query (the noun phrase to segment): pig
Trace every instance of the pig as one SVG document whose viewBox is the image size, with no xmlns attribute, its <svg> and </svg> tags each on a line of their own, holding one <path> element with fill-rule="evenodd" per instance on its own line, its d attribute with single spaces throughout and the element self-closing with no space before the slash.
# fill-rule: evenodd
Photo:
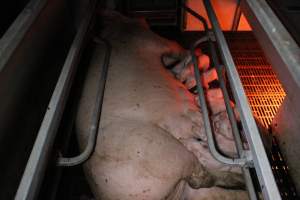
<svg viewBox="0 0 300 200">
<path fill-rule="evenodd" d="M 208 107 L 211 112 L 212 116 L 213 115 L 226 111 L 226 107 L 222 91 L 220 88 L 216 88 L 212 89 L 209 89 L 205 90 L 205 95 Z M 230 100 L 230 102 L 229 103 L 233 110 L 237 120 L 240 121 L 239 113 L 238 112 L 236 108 L 234 103 Z M 194 99 L 196 104 L 200 107 L 199 98 L 198 94 L 197 96 L 196 94 Z"/>
<path fill-rule="evenodd" d="M 179 53 L 177 48 L 175 51 L 169 52 L 162 54 L 162 62 L 165 67 L 172 70 L 172 71 L 177 77 L 181 77 L 182 75 L 182 79 L 192 71 L 192 66 L 193 68 L 192 61 L 192 53 L 191 51 L 182 49 Z M 202 53 L 201 49 L 197 48 L 194 52 L 197 58 L 199 65 L 199 70 L 206 70 L 209 68 L 210 64 L 210 60 L 208 56 Z"/>
<path fill-rule="evenodd" d="M 194 66 L 192 62 L 192 52 L 184 50 L 181 52 L 176 52 L 176 51 L 162 55 L 162 61 L 164 65 L 167 69 L 171 69 L 177 79 L 181 81 L 181 82 L 185 84 L 186 88 L 190 90 L 196 86 L 195 74 L 194 71 Z M 199 70 L 203 73 L 202 76 L 202 83 L 204 88 L 207 89 L 209 88 L 209 83 L 218 79 L 216 70 L 213 68 L 209 69 L 210 67 L 210 59 L 205 53 L 204 55 L 198 47 L 194 52 L 197 59 Z"/>
<path fill-rule="evenodd" d="M 206 135 L 203 126 L 202 115 L 194 101 L 194 95 L 189 92 L 181 82 L 175 79 L 171 72 L 164 68 L 161 62 L 161 55 L 170 52 L 179 52 L 183 49 L 176 43 L 160 37 L 149 30 L 137 20 L 127 18 L 114 12 L 109 12 L 102 16 L 104 20 L 101 36 L 109 40 L 112 46 L 112 52 L 104 96 L 97 140 L 95 149 L 91 157 L 84 165 L 84 170 L 88 181 L 94 194 L 97 199 L 114 200 L 118 199 L 127 200 L 151 200 L 168 199 L 172 200 L 187 199 L 220 199 L 221 194 L 227 196 L 243 194 L 244 182 L 241 174 L 227 170 L 209 169 L 203 165 L 192 150 L 187 148 L 188 140 L 200 141 L 197 147 L 206 146 Z M 93 104 L 101 71 L 100 67 L 103 61 L 104 53 L 104 47 L 98 44 L 95 48 L 83 85 L 83 90 L 79 103 L 79 107 L 76 119 L 76 130 L 80 149 L 84 148 L 87 142 L 89 126 L 93 109 Z M 211 188 L 220 192 L 219 198 L 205 192 L 194 192 L 200 188 Z M 231 188 L 230 192 L 221 188 Z"/>
</svg>

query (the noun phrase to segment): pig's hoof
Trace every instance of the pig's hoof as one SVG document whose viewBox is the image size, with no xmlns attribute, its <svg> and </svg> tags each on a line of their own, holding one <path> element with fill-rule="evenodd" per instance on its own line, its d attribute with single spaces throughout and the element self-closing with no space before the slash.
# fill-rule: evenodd
<svg viewBox="0 0 300 200">
<path fill-rule="evenodd" d="M 215 185 L 223 188 L 236 189 L 245 189 L 245 185 L 243 177 L 241 174 L 233 172 L 216 172 L 212 174 L 216 177 L 215 178 L 216 182 Z"/>
<path fill-rule="evenodd" d="M 189 186 L 194 189 L 204 188 L 208 188 L 213 186 L 214 185 L 214 181 L 212 177 L 210 176 L 199 176 L 195 174 L 193 174 L 189 177 L 188 182 Z"/>
</svg>

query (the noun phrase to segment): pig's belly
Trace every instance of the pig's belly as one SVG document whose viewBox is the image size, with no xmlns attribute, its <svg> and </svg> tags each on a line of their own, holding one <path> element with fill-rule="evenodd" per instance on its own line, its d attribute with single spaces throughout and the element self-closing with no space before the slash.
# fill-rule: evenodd
<svg viewBox="0 0 300 200">
<path fill-rule="evenodd" d="M 141 199 L 157 200 L 170 198 L 170 195 L 178 193 L 177 198 L 181 198 L 183 194 L 183 187 L 177 187 L 181 181 L 192 173 L 197 165 L 197 161 L 193 155 L 189 152 L 175 139 L 166 132 L 160 128 L 147 123 L 146 124 L 134 121 L 126 120 L 116 120 L 113 125 L 102 128 L 102 132 L 99 138 L 95 153 L 86 165 L 86 173 L 93 190 L 97 198 L 106 200 L 117 199 L 127 200 L 132 199 L 140 200 Z"/>
<path fill-rule="evenodd" d="M 176 199 L 182 195 L 186 178 L 198 170 L 198 159 L 175 138 L 188 137 L 199 134 L 201 127 L 197 124 L 201 117 L 197 107 L 193 103 L 193 97 L 161 66 L 160 57 L 162 52 L 168 50 L 166 42 L 149 32 L 142 32 L 138 35 L 122 34 L 110 38 L 112 46 L 112 54 L 108 74 L 100 123 L 100 128 L 95 151 L 91 158 L 85 165 L 85 171 L 89 182 L 97 198 L 106 200 L 115 199 Z M 90 119 L 94 104 L 98 78 L 104 52 L 101 46 L 96 49 L 90 65 L 82 94 L 76 125 L 80 145 L 84 148 L 88 135 Z"/>
</svg>

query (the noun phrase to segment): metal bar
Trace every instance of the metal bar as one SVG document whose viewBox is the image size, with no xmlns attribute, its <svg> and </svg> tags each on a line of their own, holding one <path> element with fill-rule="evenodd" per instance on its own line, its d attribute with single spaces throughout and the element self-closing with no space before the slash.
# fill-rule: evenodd
<svg viewBox="0 0 300 200">
<path fill-rule="evenodd" d="M 206 130 L 208 135 L 208 140 L 209 148 L 214 157 L 219 161 L 224 163 L 225 164 L 234 165 L 238 165 L 243 166 L 247 165 L 252 161 L 246 157 L 247 158 L 240 158 L 239 162 L 238 159 L 225 157 L 219 153 L 215 146 L 213 136 L 209 119 L 205 121 L 207 122 Z M 203 23 L 204 29 L 207 35 L 195 42 L 191 48 L 191 52 L 193 53 L 194 52 L 194 48 L 204 42 L 209 42 L 211 45 L 212 43 L 208 29 L 208 25 L 205 18 L 204 18 L 191 9 L 184 5 L 182 7 L 188 12 L 191 14 Z M 199 78 L 200 78 L 200 73 L 198 77 L 197 73 L 199 73 L 199 70 L 196 70 L 195 75 L 197 86 L 197 91 L 199 87 L 200 92 L 202 89 L 203 95 L 198 91 L 199 97 L 199 102 L 202 109 L 202 105 L 207 110 L 203 89 L 202 88 L 202 84 Z M 240 151 L 240 155 L 245 156 L 244 154 L 244 150 Z M 198 66 L 198 63 L 193 61 L 194 65 Z M 214 50 L 210 44 L 211 51 L 213 51 Z M 203 103 L 201 99 L 204 99 Z M 208 116 L 208 112 L 206 112 Z M 205 115 L 204 113 L 202 114 Z"/>
<path fill-rule="evenodd" d="M 223 95 L 226 108 L 229 120 L 230 119 L 231 124 L 234 138 L 237 146 L 238 154 L 242 154 L 240 153 L 244 150 L 243 146 L 239 132 L 234 113 L 230 104 L 230 100 L 229 95 L 227 91 L 225 82 L 223 78 L 222 69 L 225 66 L 221 66 L 219 62 L 215 48 L 213 43 L 211 41 L 209 44 L 211 51 L 211 56 L 215 67 L 217 72 L 218 78 Z"/>
<path fill-rule="evenodd" d="M 111 52 L 111 46 L 107 40 L 101 38 L 100 40 L 97 40 L 97 42 L 101 42 L 105 44 L 106 50 L 104 59 L 103 70 L 100 75 L 101 75 L 99 82 L 99 85 L 97 89 L 97 93 L 96 100 L 94 104 L 94 110 L 92 116 L 90 129 L 89 127 L 89 135 L 87 144 L 83 151 L 78 155 L 74 157 L 66 158 L 68 157 L 59 157 L 57 164 L 58 166 L 62 166 L 69 167 L 78 165 L 83 163 L 89 159 L 95 149 L 97 137 L 99 130 L 99 121 L 101 116 L 102 106 L 104 94 L 105 86 L 108 70 Z"/>
<path fill-rule="evenodd" d="M 242 158 L 229 158 L 224 156 L 220 154 L 216 147 L 214 140 L 213 134 L 212 133 L 210 121 L 208 115 L 207 107 L 201 81 L 200 76 L 197 59 L 196 58 L 194 54 L 194 48 L 202 43 L 206 41 L 210 41 L 207 22 L 206 21 L 203 17 L 188 7 L 184 5 L 182 5 L 182 7 L 195 17 L 202 22 L 207 36 L 204 37 L 199 40 L 193 45 L 191 49 L 192 55 L 192 61 L 194 65 L 195 76 L 196 80 L 197 89 L 199 97 L 199 103 L 201 107 L 204 118 L 204 122 L 205 128 L 207 135 L 208 141 L 208 145 L 211 153 L 215 159 L 222 163 L 230 165 L 246 166 L 247 165 L 252 161 L 247 158 L 247 156 Z"/>
<path fill-rule="evenodd" d="M 243 151 L 244 151 L 242 143 L 235 118 L 231 107 L 228 93 L 226 89 L 225 83 L 222 76 L 222 71 L 218 58 L 215 47 L 212 40 L 209 36 L 210 36 L 210 32 L 208 30 L 208 26 L 206 20 L 200 15 L 191 9 L 185 6 L 182 7 L 187 10 L 187 11 L 198 19 L 203 23 L 205 32 L 206 32 L 207 38 L 212 56 L 213 61 L 215 65 L 216 66 L 221 88 L 224 96 L 224 99 L 229 119 L 230 119 L 231 124 L 233 132 L 233 134 L 237 148 L 238 156 L 240 157 Z M 248 193 L 251 200 L 255 200 L 258 198 L 257 197 L 253 183 L 250 173 L 249 169 L 246 167 L 242 167 L 242 170 L 245 180 Z M 197 41 L 194 45 L 194 48 L 199 45 L 200 45 L 201 41 Z"/>
<path fill-rule="evenodd" d="M 243 166 L 247 165 L 252 161 L 246 157 L 244 158 L 229 158 L 224 156 L 220 154 L 216 148 L 214 141 L 210 123 L 209 119 L 207 120 L 203 120 L 206 121 L 206 125 L 205 125 L 208 138 L 208 142 L 209 148 L 212 154 L 215 158 L 217 160 L 225 164 L 234 165 L 238 165 Z M 194 16 L 203 23 L 204 29 L 206 33 L 207 36 L 204 37 L 200 39 L 192 46 L 191 51 L 193 53 L 196 46 L 201 44 L 202 43 L 207 41 L 211 41 L 209 34 L 208 27 L 208 25 L 205 18 L 204 18 L 200 15 L 188 7 L 184 5 L 182 7 L 188 12 Z M 201 109 L 203 106 L 207 110 L 204 94 L 202 87 L 202 84 L 200 80 L 200 73 L 198 77 L 197 73 L 199 73 L 199 70 L 196 70 L 195 73 L 197 85 L 197 91 L 199 87 L 200 93 L 198 90 L 199 98 L 199 102 L 201 106 Z M 199 65 L 197 64 L 199 63 L 193 61 L 194 65 L 194 67 Z M 207 119 L 208 117 L 208 112 L 206 112 L 202 114 L 205 115 L 207 114 Z M 239 154 L 245 156 L 243 153 L 245 151 L 243 151 Z M 204 99 L 204 102 L 201 100 Z M 202 93 L 203 91 L 203 95 L 202 97 Z"/>
<path fill-rule="evenodd" d="M 246 158 L 229 158 L 222 155 L 219 152 L 216 148 L 215 142 L 214 141 L 214 137 L 212 133 L 211 125 L 208 112 L 207 106 L 203 89 L 201 81 L 202 80 L 200 74 L 198 65 L 198 61 L 194 52 L 195 52 L 195 45 L 193 45 L 191 49 L 192 55 L 192 60 L 194 67 L 195 76 L 196 80 L 197 90 L 199 98 L 199 102 L 201 109 L 204 121 L 204 124 L 206 132 L 208 145 L 210 151 L 213 157 L 220 162 L 225 164 L 232 165 L 241 166 L 245 166 L 248 162 Z M 204 37 L 197 41 L 197 44 L 208 41 L 208 37 Z"/>
<path fill-rule="evenodd" d="M 240 21 L 242 13 L 241 10 L 240 3 L 241 5 L 241 0 L 237 0 L 237 3 L 234 16 L 232 26 L 231 31 L 237 31 L 238 29 L 238 28 Z"/>
<path fill-rule="evenodd" d="M 3 69 L 14 51 L 22 40 L 26 33 L 30 27 L 34 22 L 36 18 L 47 3 L 47 0 L 31 0 L 26 6 L 6 32 L 3 36 L 0 41 L 0 57 L 1 55 L 0 64 L 0 71 Z"/>
<path fill-rule="evenodd" d="M 206 19 L 202 16 L 197 13 L 193 10 L 186 6 L 187 5 L 182 4 L 182 7 L 188 12 L 195 17 L 203 24 L 205 32 L 207 33 L 208 29 L 209 29 L 208 26 Z"/>
<path fill-rule="evenodd" d="M 86 13 L 84 20 L 83 20 L 79 29 L 72 44 L 61 73 L 52 96 L 42 123 L 36 140 L 28 162 L 15 197 L 16 200 L 28 200 L 35 199 L 38 193 L 39 188 L 42 181 L 48 160 L 51 151 L 62 114 L 65 106 L 66 100 L 68 96 L 74 75 L 76 71 L 76 67 L 80 56 L 81 50 L 93 13 L 94 9 L 91 11 Z M 95 6 L 93 4 L 93 9 Z"/>
<path fill-rule="evenodd" d="M 198 46 L 204 42 L 208 42 L 211 44 L 212 44 L 210 33 L 208 30 L 208 25 L 206 19 L 197 13 L 195 11 L 184 5 L 182 5 L 183 9 L 184 9 L 188 12 L 195 17 L 203 24 L 205 32 L 205 36 L 201 38 L 194 43 L 191 48 L 192 55 L 193 55 L 194 49 Z M 211 129 L 210 120 L 206 121 L 207 125 L 208 128 L 209 126 L 209 130 L 206 129 L 209 135 L 209 138 L 208 142 L 210 151 L 215 157 L 215 158 L 221 162 L 223 161 L 220 161 L 224 158 L 227 159 L 227 158 L 220 154 L 217 149 L 214 143 L 213 135 Z M 200 76 L 198 77 L 197 73 L 199 73 L 199 71 L 197 69 L 195 73 L 196 84 L 197 90 L 199 89 L 198 88 L 203 91 L 202 86 L 202 82 L 198 83 Z M 201 102 L 202 103 L 200 98 L 204 98 L 202 96 L 198 91 L 199 96 L 199 103 L 201 106 Z M 207 110 L 206 102 L 204 100 L 203 105 L 206 109 Z M 198 65 L 199 64 L 194 62 L 193 61 L 194 67 Z M 213 50 L 211 45 L 210 46 L 211 51 Z M 229 158 L 230 160 L 235 159 L 233 158 Z M 246 160 L 244 164 L 247 162 Z"/>
<path fill-rule="evenodd" d="M 229 120 L 230 120 L 231 125 L 237 149 L 238 156 L 241 157 L 241 152 L 245 151 L 244 150 L 243 145 L 238 128 L 236 120 L 234 113 L 230 104 L 230 100 L 228 92 L 226 88 L 225 82 L 223 78 L 222 70 L 222 66 L 220 65 L 219 61 L 214 44 L 213 45 L 212 41 L 209 43 L 211 51 L 211 56 L 214 64 L 216 68 L 219 81 L 220 85 L 224 98 L 224 100 Z M 251 177 L 249 169 L 246 167 L 242 167 L 242 171 L 245 179 L 245 181 L 249 196 L 251 200 L 256 200 L 257 196 L 255 190 Z"/>
<path fill-rule="evenodd" d="M 243 88 L 238 74 L 227 44 L 224 36 L 222 32 L 218 21 L 211 4 L 209 0 L 204 0 L 204 4 L 209 18 L 212 25 L 215 36 L 220 49 L 221 56 L 227 70 L 229 80 L 233 94 L 235 98 L 240 115 L 244 131 L 252 153 L 254 165 L 259 180 L 263 195 L 266 200 L 280 200 L 281 198 L 268 159 L 261 139 L 254 119 L 251 113 L 252 113 Z"/>
</svg>

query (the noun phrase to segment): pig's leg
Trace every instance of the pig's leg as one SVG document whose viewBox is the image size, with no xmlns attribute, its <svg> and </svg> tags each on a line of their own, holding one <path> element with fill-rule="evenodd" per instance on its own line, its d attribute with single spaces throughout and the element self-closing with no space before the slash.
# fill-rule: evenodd
<svg viewBox="0 0 300 200">
<path fill-rule="evenodd" d="M 189 62 L 188 65 L 185 66 L 180 73 L 175 76 L 182 82 L 185 82 L 190 76 L 194 77 L 194 66 L 192 62 Z M 207 71 L 210 65 L 210 59 L 207 55 L 203 54 L 198 57 L 197 56 L 198 62 L 198 66 L 200 71 Z"/>
<path fill-rule="evenodd" d="M 173 68 L 171 67 L 175 67 L 173 66 L 178 63 L 185 58 L 186 54 L 185 52 L 173 52 L 169 53 L 164 53 L 161 57 L 162 62 L 164 66 L 168 69 Z"/>
<path fill-rule="evenodd" d="M 185 115 L 180 116 L 184 118 L 177 119 L 173 117 L 168 121 L 162 120 L 159 124 L 161 127 L 183 143 L 189 151 L 193 152 L 201 163 L 209 169 L 215 169 L 219 170 L 224 171 L 240 172 L 239 168 L 234 168 L 225 166 L 214 159 L 211 155 L 207 146 L 206 140 L 207 140 L 205 131 L 203 125 L 203 121 L 202 114 L 198 111 L 190 109 L 186 111 Z M 216 125 L 215 131 L 216 139 L 220 147 L 220 150 L 227 154 L 231 155 L 235 155 L 236 150 L 235 149 L 234 142 L 231 133 L 231 127 L 228 118 L 222 115 L 214 119 L 214 116 L 212 119 L 216 121 Z M 236 184 L 233 181 L 232 185 Z"/>
<path fill-rule="evenodd" d="M 223 100 L 223 94 L 221 89 L 219 88 L 217 89 L 211 89 L 206 91 L 207 100 L 208 99 L 213 99 L 218 98 L 218 99 L 222 98 Z"/>
<path fill-rule="evenodd" d="M 192 176 L 188 177 L 188 182 L 191 187 L 195 189 L 204 188 L 209 188 L 215 186 L 232 189 L 244 189 L 245 187 L 243 176 L 239 173 L 225 171 L 209 170 L 202 168 L 201 171 L 197 172 L 194 177 L 193 173 Z"/>
<path fill-rule="evenodd" d="M 174 76 L 178 76 L 181 73 L 183 69 L 191 63 L 192 59 L 190 52 L 187 52 L 184 58 L 177 64 L 175 66 L 171 71 L 176 75 Z"/>
<path fill-rule="evenodd" d="M 184 199 L 187 200 L 248 200 L 249 198 L 247 192 L 243 190 L 233 190 L 225 189 L 217 187 L 207 188 L 198 189 L 196 190 L 186 186 L 184 194 Z"/>
<path fill-rule="evenodd" d="M 213 115 L 216 114 L 226 111 L 226 108 L 224 100 L 223 94 L 220 88 L 216 89 L 210 89 L 206 90 L 206 98 L 208 105 L 209 108 Z M 231 107 L 233 108 L 236 115 L 237 120 L 239 121 L 239 118 L 238 113 L 235 107 L 233 102 L 230 102 Z M 198 99 L 198 94 L 195 98 L 195 103 L 200 107 Z"/>
<path fill-rule="evenodd" d="M 209 85 L 212 81 L 217 80 L 218 80 L 216 71 L 215 69 L 211 69 L 203 73 L 202 78 L 202 85 L 204 89 L 209 89 L 210 86 Z M 179 80 L 185 84 L 186 88 L 192 92 L 196 92 L 196 81 L 195 77 L 194 72 L 188 72 L 186 77 L 183 78 L 185 79 L 180 79 L 180 77 L 177 77 Z"/>
<path fill-rule="evenodd" d="M 227 139 L 232 140 L 233 140 L 232 130 L 231 125 L 227 114 L 224 110 L 223 112 L 221 112 L 212 116 L 212 120 L 214 129 L 215 132 L 221 135 Z"/>
<path fill-rule="evenodd" d="M 213 68 L 203 73 L 202 77 L 203 87 L 207 89 L 209 88 L 209 83 L 210 83 L 215 80 L 219 80 L 218 79 L 217 73 L 215 68 Z"/>
<path fill-rule="evenodd" d="M 185 84 L 186 88 L 192 92 L 195 92 L 193 90 L 195 89 L 196 83 L 195 77 L 192 75 L 191 75 L 188 77 L 187 78 L 184 84 Z"/>
<path fill-rule="evenodd" d="M 243 178 L 242 174 L 233 172 L 223 171 L 212 171 L 211 169 L 210 173 L 213 175 L 215 182 L 215 186 L 232 189 L 245 189 L 244 179 Z"/>
</svg>

